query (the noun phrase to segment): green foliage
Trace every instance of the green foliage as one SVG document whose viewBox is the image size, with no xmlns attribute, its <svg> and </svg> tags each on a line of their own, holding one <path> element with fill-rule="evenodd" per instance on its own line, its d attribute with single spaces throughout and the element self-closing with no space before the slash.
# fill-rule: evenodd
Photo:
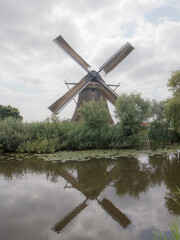
<svg viewBox="0 0 180 240">
<path fill-rule="evenodd" d="M 11 106 L 6 106 L 0 105 L 0 119 L 4 120 L 6 118 L 11 117 L 22 120 L 23 119 L 21 115 L 20 114 L 19 110 L 18 109 Z"/>
<path fill-rule="evenodd" d="M 150 125 L 148 133 L 149 137 L 150 140 L 152 145 L 157 147 L 159 145 L 163 145 L 171 143 L 173 138 L 173 131 L 170 129 L 169 128 L 167 123 L 165 122 L 160 122 L 156 120 L 150 124 Z"/>
<path fill-rule="evenodd" d="M 139 133 L 130 135 L 126 135 L 123 130 L 123 128 L 121 124 L 118 124 L 114 126 L 111 126 L 109 133 L 105 133 L 109 135 L 109 143 L 110 141 L 109 147 L 112 148 L 118 148 L 116 149 L 123 148 L 136 148 L 140 146 L 141 146 L 142 143 L 140 138 L 139 137 Z"/>
<path fill-rule="evenodd" d="M 116 116 L 119 120 L 122 128 L 123 134 L 125 136 L 130 136 L 135 135 L 139 133 L 141 128 L 141 123 L 146 120 L 148 119 L 149 115 L 150 102 L 148 100 L 144 100 L 141 96 L 141 94 L 137 94 L 133 93 L 129 95 L 125 94 L 124 94 L 119 97 L 116 103 L 116 107 L 115 112 Z"/>
<path fill-rule="evenodd" d="M 60 149 L 61 140 L 59 136 L 60 132 L 58 129 L 60 127 L 60 123 L 45 121 L 46 122 L 26 123 L 22 123 L 22 120 L 12 118 L 8 118 L 0 121 L 0 151 L 11 152 L 25 152 L 32 153 L 39 152 L 37 153 L 46 152 L 54 152 Z"/>
<path fill-rule="evenodd" d="M 168 119 L 171 125 L 175 130 L 176 134 L 180 136 L 180 70 L 173 72 L 171 77 L 168 81 L 168 86 L 170 91 L 172 91 L 173 95 L 173 97 L 172 98 L 167 100 L 167 104 L 166 109 Z"/>
<path fill-rule="evenodd" d="M 168 84 L 167 84 L 169 88 L 170 91 L 172 91 L 174 96 L 176 95 L 180 95 L 180 70 L 176 70 L 178 71 L 173 71 L 172 74 L 171 78 L 168 80 Z"/>
<path fill-rule="evenodd" d="M 105 126 L 107 127 L 102 127 L 100 131 L 100 135 L 98 129 L 91 128 L 86 125 L 85 122 L 82 122 L 78 123 L 73 123 L 73 128 L 69 131 L 67 133 L 66 144 L 66 148 L 72 149 L 70 148 L 77 149 L 83 149 L 108 148 L 110 144 L 111 140 L 109 138 L 111 134 L 109 134 L 110 128 L 111 127 Z"/>
<path fill-rule="evenodd" d="M 39 139 L 32 141 L 33 140 L 29 140 L 25 142 L 24 142 L 17 148 L 17 152 L 26 153 L 54 153 L 56 149 L 56 139 L 49 139 L 45 138 L 43 139 Z"/>
<path fill-rule="evenodd" d="M 66 147 L 66 136 L 68 132 L 71 128 L 72 127 L 72 123 L 68 121 L 64 122 L 60 122 L 56 121 L 51 122 L 50 120 L 47 120 L 43 122 L 25 123 L 27 129 L 30 134 L 30 141 L 25 142 L 19 147 L 18 151 L 23 152 L 29 152 L 33 153 L 35 152 L 42 153 L 49 152 L 51 153 L 57 151 Z"/>
<path fill-rule="evenodd" d="M 173 224 L 170 224 L 171 232 L 171 236 L 170 240 L 180 240 L 180 234 L 177 220 L 171 223 Z M 161 240 L 165 239 L 163 240 L 167 240 L 169 239 L 165 236 L 161 236 L 161 234 L 158 234 L 156 231 L 155 234 L 154 240 Z"/>
<path fill-rule="evenodd" d="M 150 111 L 151 116 L 153 119 L 154 120 L 158 122 L 162 122 L 166 121 L 166 113 L 165 106 L 166 102 L 165 101 L 161 101 L 159 102 L 155 100 L 154 99 L 151 103 Z"/>
<path fill-rule="evenodd" d="M 180 95 L 177 95 L 167 101 L 166 110 L 167 116 L 169 121 L 172 125 L 177 133 L 180 133 Z"/>
<path fill-rule="evenodd" d="M 21 120 L 13 118 L 7 118 L 1 121 L 0 122 L 0 151 L 11 152 L 15 152 L 20 144 L 29 139 L 30 139 L 30 135 L 26 127 L 22 122 Z"/>
<path fill-rule="evenodd" d="M 151 116 L 153 120 L 150 125 L 149 129 L 148 130 L 148 135 L 152 145 L 156 147 L 159 145 L 163 145 L 171 143 L 173 140 L 174 133 L 173 133 L 172 129 L 169 128 L 169 125 L 167 119 L 165 105 L 166 107 L 166 102 L 164 101 L 156 102 L 158 101 L 153 100 L 151 104 Z"/>
<path fill-rule="evenodd" d="M 106 102 L 102 99 L 101 99 L 97 102 L 93 101 L 87 102 L 83 102 L 83 105 L 81 109 L 79 110 L 82 117 L 85 123 L 89 128 L 94 129 L 99 129 L 107 125 L 110 120 L 110 116 L 106 106 Z"/>
<path fill-rule="evenodd" d="M 70 130 L 67 136 L 67 144 L 69 147 L 70 148 L 77 149 L 81 149 L 96 148 L 96 131 L 94 131 L 86 126 L 84 123 L 79 123 L 78 125 L 77 123 L 71 131 Z"/>
<path fill-rule="evenodd" d="M 90 146 L 95 145 L 95 147 L 101 147 L 102 143 L 101 142 L 102 136 L 101 138 L 102 130 L 102 129 L 108 126 L 108 122 L 110 121 L 110 115 L 106 105 L 106 102 L 102 99 L 101 99 L 97 102 L 93 101 L 87 102 L 83 102 L 83 105 L 81 109 L 79 110 L 81 115 L 84 122 L 84 137 L 90 140 L 90 142 L 93 136 L 94 141 L 92 142 L 91 143 Z"/>
</svg>

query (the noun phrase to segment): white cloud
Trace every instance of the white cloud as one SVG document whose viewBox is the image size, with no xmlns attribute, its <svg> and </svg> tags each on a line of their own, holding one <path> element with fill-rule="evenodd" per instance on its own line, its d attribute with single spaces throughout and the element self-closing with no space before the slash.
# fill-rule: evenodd
<svg viewBox="0 0 180 240">
<path fill-rule="evenodd" d="M 35 119 L 40 120 L 40 115 L 44 117 L 48 112 L 47 107 L 55 100 L 66 92 L 66 86 L 64 86 L 64 81 L 77 82 L 86 74 L 75 62 L 62 52 L 51 40 L 61 34 L 67 41 L 93 68 L 97 69 L 128 40 L 136 48 L 116 69 L 105 78 L 106 82 L 113 83 L 121 82 L 121 87 L 117 92 L 141 91 L 143 96 L 150 98 L 163 99 L 169 96 L 166 86 L 167 80 L 170 76 L 170 72 L 179 68 L 179 59 L 180 19 L 175 22 L 168 21 L 168 16 L 162 19 L 158 24 L 154 24 L 150 19 L 146 20 L 146 15 L 155 9 L 157 10 L 164 6 L 170 6 L 177 10 L 179 6 L 178 1 L 172 0 L 140 0 L 136 1 L 128 0 L 119 1 L 115 0 L 96 1 L 88 0 L 75 1 L 71 0 L 58 2 L 56 0 L 52 2 L 19 0 L 16 4 L 9 0 L 0 0 L 1 5 L 0 14 L 1 29 L 0 32 L 0 49 L 1 53 L 0 62 L 0 86 L 12 92 L 18 92 L 18 96 L 13 94 L 8 94 L 8 98 L 1 94 L 0 99 L 1 103 L 14 104 L 21 110 L 22 108 L 22 101 L 19 96 L 26 92 L 31 95 L 32 99 L 38 99 L 42 104 L 36 105 L 35 101 L 25 98 L 23 104 L 29 104 L 28 110 L 23 110 L 25 120 Z M 71 117 L 68 113 L 73 111 L 73 105 L 71 105 L 60 114 L 60 118 Z M 158 19 L 161 18 L 161 14 L 159 14 Z M 36 114 L 40 111 L 43 114 Z"/>
</svg>

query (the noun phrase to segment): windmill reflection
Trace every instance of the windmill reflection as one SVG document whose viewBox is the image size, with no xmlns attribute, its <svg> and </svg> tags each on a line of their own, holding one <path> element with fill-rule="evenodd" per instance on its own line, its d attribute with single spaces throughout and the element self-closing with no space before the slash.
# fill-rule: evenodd
<svg viewBox="0 0 180 240">
<path fill-rule="evenodd" d="M 81 203 L 54 226 L 53 229 L 55 232 L 59 233 L 84 209 L 88 206 L 88 202 L 92 200 L 96 200 L 99 206 L 103 208 L 109 216 L 110 216 L 124 228 L 127 228 L 131 222 L 128 217 L 115 206 L 112 202 L 105 198 L 101 200 L 98 199 L 99 196 L 107 186 L 109 186 L 112 182 L 117 173 L 117 167 L 115 164 L 110 171 L 105 163 L 101 163 L 96 165 L 87 163 L 89 164 L 84 163 L 76 167 L 77 173 L 77 177 L 64 168 L 61 168 L 59 174 L 62 177 L 71 185 L 71 187 L 76 189 L 82 193 L 85 196 L 86 200 Z M 67 183 L 65 187 L 67 189 Z"/>
<path fill-rule="evenodd" d="M 65 226 L 69 224 L 68 223 L 72 220 L 85 208 L 86 208 L 87 204 L 86 205 L 87 200 L 87 198 L 85 201 L 78 206 L 71 212 L 62 219 L 64 220 L 62 220 L 53 227 L 53 230 L 57 232 L 58 233 L 60 233 L 61 230 L 64 229 Z"/>
</svg>

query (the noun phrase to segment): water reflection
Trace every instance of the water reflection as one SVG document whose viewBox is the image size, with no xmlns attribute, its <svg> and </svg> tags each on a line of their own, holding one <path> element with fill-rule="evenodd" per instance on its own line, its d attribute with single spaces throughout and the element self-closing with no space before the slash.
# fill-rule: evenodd
<svg viewBox="0 0 180 240">
<path fill-rule="evenodd" d="M 166 193 L 165 198 L 165 204 L 170 214 L 176 215 L 176 216 L 180 214 L 180 207 L 177 201 L 180 201 L 179 196 L 177 193 L 177 186 L 180 186 L 180 173 L 179 175 L 180 169 L 180 159 L 178 158 L 172 157 L 170 154 L 170 158 L 163 158 L 163 162 L 162 159 L 158 159 L 158 161 L 156 157 L 150 157 L 149 162 L 149 166 L 151 169 L 151 181 L 155 184 L 160 184 L 164 182 L 168 190 Z"/>
<path fill-rule="evenodd" d="M 88 200 L 96 200 L 101 207 L 116 221 L 125 229 L 131 222 L 126 215 L 117 208 L 107 199 L 99 200 L 98 198 L 101 193 L 104 189 L 106 187 L 111 184 L 118 170 L 116 164 L 109 172 L 107 169 L 107 162 L 99 162 L 96 164 L 93 162 L 85 162 L 77 165 L 76 169 L 77 173 L 77 177 L 73 176 L 73 174 L 69 172 L 62 167 L 59 173 L 67 182 L 71 184 L 71 186 L 81 192 L 85 196 L 86 200 L 78 206 L 70 213 L 66 216 L 57 224 L 52 228 L 58 233 L 76 216 L 86 207 L 88 206 L 87 203 Z"/>
<path fill-rule="evenodd" d="M 25 234 L 17 238 L 12 235 L 15 239 L 57 239 L 56 235 L 60 234 L 63 239 L 76 239 L 71 235 L 71 231 L 81 218 L 85 219 L 93 211 L 95 211 L 93 217 L 95 219 L 98 212 L 101 212 L 102 217 L 98 217 L 103 221 L 105 217 L 109 224 L 106 229 L 111 226 L 111 232 L 102 237 L 99 232 L 95 237 L 86 238 L 88 239 L 107 239 L 112 235 L 114 239 L 118 239 L 119 234 L 122 234 L 122 239 L 132 239 L 132 232 L 134 239 L 143 239 L 146 232 L 146 239 L 153 239 L 153 232 L 155 227 L 152 222 L 147 224 L 142 230 L 138 225 L 137 217 L 140 211 L 146 222 L 149 216 L 140 208 L 146 208 L 147 198 L 152 191 L 151 196 L 156 197 L 156 191 L 165 191 L 161 202 L 161 209 L 166 208 L 169 214 L 175 216 L 180 215 L 180 207 L 177 203 L 178 196 L 176 193 L 176 186 L 180 186 L 180 160 L 177 158 L 170 159 L 166 158 L 149 157 L 145 156 L 145 161 L 142 156 L 138 159 L 133 159 L 123 158 L 117 161 L 109 160 L 97 160 L 86 162 L 77 162 L 59 163 L 45 162 L 41 160 L 28 157 L 28 159 L 0 158 L 0 178 L 1 194 L 0 199 L 2 203 L 0 206 L 1 217 L 0 218 L 0 235 L 1 239 L 10 239 L 8 228 L 16 228 L 18 223 L 15 219 L 22 219 L 18 216 L 23 214 L 23 219 L 26 219 L 27 225 L 32 227 L 31 232 L 36 232 L 36 237 L 29 233 L 29 237 Z M 43 222 L 39 226 L 39 234 L 34 229 L 34 224 L 28 225 L 28 217 L 24 216 L 25 211 L 29 218 L 38 220 L 36 222 Z M 82 235 L 77 233 L 77 239 L 86 239 L 83 235 L 87 233 L 86 229 L 89 223 L 89 220 L 83 221 L 88 223 L 84 226 Z M 159 211 L 160 223 L 164 221 L 164 215 Z M 14 217 L 13 224 L 11 214 L 8 214 L 7 209 L 13 211 Z M 152 206 L 149 201 L 149 211 L 151 211 Z M 31 214 L 35 214 L 37 208 L 38 217 Z M 49 236 L 39 235 L 45 232 Z M 146 201 L 141 199 L 146 195 Z M 16 198 L 18 193 L 21 197 Z M 157 190 L 158 185 L 161 190 Z M 169 217 L 166 222 L 169 223 Z M 6 220 L 7 225 L 3 222 Z M 159 195 L 163 193 L 158 192 Z"/>
<path fill-rule="evenodd" d="M 118 162 L 117 167 L 118 176 L 116 177 L 115 186 L 117 193 L 117 194 L 121 195 L 128 194 L 133 197 L 138 198 L 140 193 L 142 192 L 146 192 L 150 183 L 150 178 L 149 180 L 150 174 L 150 169 L 147 164 L 142 164 L 137 160 L 139 159 L 122 159 L 122 161 Z"/>
</svg>

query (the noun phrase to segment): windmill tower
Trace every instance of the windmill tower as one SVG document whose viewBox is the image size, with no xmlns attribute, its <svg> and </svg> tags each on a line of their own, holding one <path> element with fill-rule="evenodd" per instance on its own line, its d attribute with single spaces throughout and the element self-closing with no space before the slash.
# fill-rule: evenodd
<svg viewBox="0 0 180 240">
<path fill-rule="evenodd" d="M 118 86 L 116 85 L 107 85 L 100 75 L 101 72 L 104 72 L 104 74 L 108 74 L 112 70 L 135 48 L 129 43 L 127 43 L 122 47 L 110 58 L 99 68 L 99 71 L 90 70 L 91 66 L 80 56 L 77 54 L 63 38 L 60 34 L 56 39 L 52 40 L 65 52 L 79 64 L 87 73 L 84 77 L 67 92 L 50 106 L 49 108 L 53 113 L 57 113 L 61 111 L 65 106 L 79 94 L 78 100 L 76 106 L 76 108 L 71 120 L 74 121 L 80 121 L 80 116 L 78 110 L 82 105 L 83 101 L 88 102 L 92 100 L 98 101 L 101 97 L 106 103 L 106 106 L 108 110 L 107 100 L 114 105 L 117 99 L 118 95 L 110 86 Z M 113 122 L 112 118 L 110 122 Z"/>
</svg>

